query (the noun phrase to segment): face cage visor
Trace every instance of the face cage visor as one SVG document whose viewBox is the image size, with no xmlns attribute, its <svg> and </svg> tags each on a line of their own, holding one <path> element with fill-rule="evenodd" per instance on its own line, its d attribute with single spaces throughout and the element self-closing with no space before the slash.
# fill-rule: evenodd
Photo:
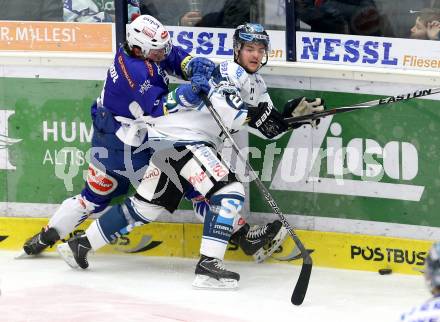
<svg viewBox="0 0 440 322">
<path fill-rule="evenodd" d="M 171 52 L 172 48 L 172 43 L 171 39 L 168 41 L 160 47 L 158 48 L 151 48 L 146 56 L 147 56 L 152 53 L 156 53 L 155 52 L 159 53 L 163 51 L 166 58 Z"/>
</svg>

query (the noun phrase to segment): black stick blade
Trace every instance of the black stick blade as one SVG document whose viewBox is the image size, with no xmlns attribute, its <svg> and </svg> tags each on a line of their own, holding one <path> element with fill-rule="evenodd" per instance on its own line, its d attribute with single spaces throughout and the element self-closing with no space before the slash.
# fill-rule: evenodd
<svg viewBox="0 0 440 322">
<path fill-rule="evenodd" d="M 298 306 L 302 304 L 304 300 L 307 291 L 310 278 L 312 269 L 312 263 L 310 256 L 308 256 L 310 260 L 305 259 L 302 266 L 301 270 L 300 275 L 297 282 L 291 297 L 291 303 Z"/>
</svg>

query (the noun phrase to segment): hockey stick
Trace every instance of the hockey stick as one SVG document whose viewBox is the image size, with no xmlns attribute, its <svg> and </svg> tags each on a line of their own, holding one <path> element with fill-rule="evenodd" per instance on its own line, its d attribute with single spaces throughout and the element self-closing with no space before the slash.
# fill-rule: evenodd
<svg viewBox="0 0 440 322">
<path fill-rule="evenodd" d="M 310 279 L 312 267 L 312 259 L 309 253 L 284 216 L 271 194 L 258 177 L 247 159 L 241 155 L 239 148 L 232 137 L 229 131 L 223 123 L 217 111 L 213 108 L 212 104 L 206 94 L 202 93 L 201 96 L 204 103 L 212 115 L 214 119 L 229 141 L 230 141 L 234 151 L 245 163 L 246 167 L 255 179 L 255 183 L 271 208 L 278 216 L 283 225 L 287 230 L 289 234 L 300 251 L 303 262 L 298 280 L 291 297 L 292 304 L 297 305 L 301 305 L 305 297 Z"/>
<path fill-rule="evenodd" d="M 326 110 L 319 112 L 296 117 L 285 118 L 284 121 L 286 121 L 288 125 L 293 126 L 299 123 L 311 121 L 331 115 L 342 113 L 350 112 L 352 111 L 374 107 L 411 99 L 435 94 L 440 93 L 440 88 L 433 88 L 429 89 L 419 90 L 412 93 L 403 94 L 374 100 L 345 107 L 342 107 Z"/>
</svg>

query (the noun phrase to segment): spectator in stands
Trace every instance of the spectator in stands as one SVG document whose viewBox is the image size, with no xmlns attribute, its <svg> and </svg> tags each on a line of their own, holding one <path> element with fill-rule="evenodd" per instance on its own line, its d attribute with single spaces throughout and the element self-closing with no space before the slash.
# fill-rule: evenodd
<svg viewBox="0 0 440 322">
<path fill-rule="evenodd" d="M 63 21 L 63 0 L 0 0 L 0 20 L 32 21 Z"/>
<path fill-rule="evenodd" d="M 100 1 L 90 0 L 64 0 L 64 21 L 75 22 L 114 22 L 114 0 L 104 0 Z M 135 18 L 140 15 L 139 6 L 139 0 L 128 0 L 128 20 L 129 24 Z"/>
<path fill-rule="evenodd" d="M 388 0 L 380 2 L 380 10 L 382 15 L 387 18 L 390 25 L 390 29 L 384 32 L 384 36 L 389 37 L 404 38 L 408 38 L 410 35 L 410 30 L 414 23 L 415 18 L 414 13 L 417 13 L 422 8 L 426 8 L 431 6 L 433 0 L 399 0 L 398 5 L 393 1 Z"/>
<path fill-rule="evenodd" d="M 410 29 L 411 35 L 410 33 L 410 38 L 416 39 L 420 39 L 439 40 L 440 30 L 440 9 L 426 8 L 421 10 L 417 13 L 417 17 L 414 26 Z"/>
<path fill-rule="evenodd" d="M 330 5 L 326 4 L 324 0 L 295 0 L 295 7 L 298 19 L 306 24 L 310 26 L 310 32 L 320 32 L 340 34 L 345 34 L 349 33 L 349 25 L 345 18 Z"/>
<path fill-rule="evenodd" d="M 109 9 L 104 7 L 105 3 L 101 2 L 99 7 L 93 0 L 64 0 L 64 21 L 75 22 L 112 22 L 113 18 L 110 14 Z"/>
<path fill-rule="evenodd" d="M 319 32 L 375 36 L 382 36 L 389 28 L 389 24 L 386 18 L 381 14 L 376 5 L 374 0 L 295 0 L 295 4 L 298 15 L 298 18 L 310 26 L 312 31 Z"/>
<path fill-rule="evenodd" d="M 157 18 L 166 25 L 177 26 L 194 26 L 199 25 L 203 17 L 209 14 L 212 14 L 211 19 L 218 22 L 218 18 L 217 14 L 221 11 L 225 0 L 219 0 L 215 1 L 209 0 L 166 0 L 167 7 L 163 5 L 163 0 L 140 0 L 140 8 L 141 14 L 146 14 L 151 15 Z M 209 26 L 213 26 L 211 22 Z"/>
<path fill-rule="evenodd" d="M 195 26 L 211 27 L 230 28 L 235 28 L 240 25 L 244 24 L 250 21 L 260 21 L 256 16 L 256 0 L 226 0 L 223 7 L 217 12 L 212 12 L 204 16 Z"/>
</svg>

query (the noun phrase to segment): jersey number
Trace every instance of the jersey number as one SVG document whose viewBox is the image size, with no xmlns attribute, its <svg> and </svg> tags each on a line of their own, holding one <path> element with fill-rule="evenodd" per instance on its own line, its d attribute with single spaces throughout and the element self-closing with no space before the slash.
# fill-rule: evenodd
<svg viewBox="0 0 440 322">
<path fill-rule="evenodd" d="M 238 110 L 242 109 L 243 102 L 240 97 L 234 94 L 228 94 L 230 95 L 226 95 L 226 100 L 229 106 L 233 107 L 233 108 Z"/>
</svg>

